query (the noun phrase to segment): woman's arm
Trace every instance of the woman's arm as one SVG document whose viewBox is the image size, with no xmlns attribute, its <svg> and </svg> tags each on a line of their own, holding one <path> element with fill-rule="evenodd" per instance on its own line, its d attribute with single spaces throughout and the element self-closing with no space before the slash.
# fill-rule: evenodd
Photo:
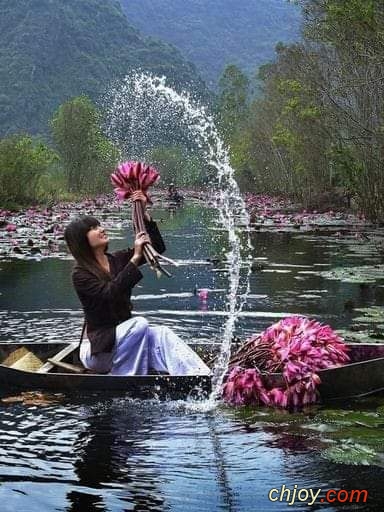
<svg viewBox="0 0 384 512">
<path fill-rule="evenodd" d="M 134 287 L 143 277 L 141 272 L 133 262 L 129 261 L 121 271 L 109 281 L 101 279 L 88 270 L 78 267 L 74 269 L 72 276 L 72 280 L 77 293 L 80 299 L 85 299 L 89 305 L 94 301 L 109 301 L 117 294 L 126 292 Z"/>
<path fill-rule="evenodd" d="M 114 262 L 117 269 L 123 268 L 129 261 L 137 266 L 142 265 L 146 263 L 146 259 L 143 255 L 143 248 L 146 243 L 151 243 L 151 240 L 149 236 L 146 232 L 142 232 L 137 234 L 135 238 L 134 249 L 129 249 L 118 251 L 113 253 Z M 148 229 L 151 230 L 154 223 L 156 229 L 152 231 L 158 231 L 161 241 L 162 241 L 161 236 L 157 229 L 156 224 L 152 220 Z M 161 246 L 160 241 L 158 245 L 160 249 L 166 248 Z M 155 232 L 155 237 L 157 236 Z"/>
</svg>

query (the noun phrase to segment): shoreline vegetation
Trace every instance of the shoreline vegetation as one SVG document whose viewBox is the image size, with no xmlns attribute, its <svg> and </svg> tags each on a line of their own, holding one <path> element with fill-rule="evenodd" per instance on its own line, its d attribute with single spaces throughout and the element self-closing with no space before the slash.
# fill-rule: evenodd
<svg viewBox="0 0 384 512">
<path fill-rule="evenodd" d="M 100 217 L 110 217 L 113 221 L 110 228 L 114 229 L 129 225 L 131 221 L 127 203 L 118 202 L 112 193 L 91 197 L 85 197 L 55 202 L 49 205 L 45 204 L 36 205 L 14 211 L 7 209 L 0 209 L 0 257 L 32 257 L 37 258 L 63 255 L 63 231 L 66 223 L 75 215 L 94 215 Z M 363 214 L 357 214 L 347 209 L 341 210 L 310 211 L 284 198 L 247 193 L 244 197 L 249 214 L 251 229 L 255 231 L 263 230 L 303 232 L 324 229 L 355 229 L 359 239 L 365 236 L 363 231 L 371 226 Z M 214 197 L 201 189 L 180 189 L 180 191 L 186 201 L 200 202 L 206 205 L 214 205 Z M 154 189 L 153 197 L 158 205 L 170 209 L 178 207 L 168 199 L 167 190 L 159 188 Z"/>
<path fill-rule="evenodd" d="M 304 16 L 302 41 L 288 46 L 277 44 L 275 62 L 261 66 L 253 83 L 236 65 L 229 65 L 221 76 L 215 107 L 217 125 L 226 145 L 230 150 L 231 163 L 241 190 L 272 197 L 280 196 L 308 211 L 351 211 L 380 226 L 384 224 L 384 175 L 382 171 L 384 148 L 383 126 L 384 98 L 381 92 L 383 79 L 381 58 L 384 52 L 384 7 L 376 0 L 357 0 L 341 5 L 337 0 L 300 0 Z M 58 108 L 50 122 L 51 137 L 49 141 L 27 135 L 13 135 L 0 140 L 0 209 L 15 210 L 43 203 L 49 206 L 63 200 L 74 200 L 89 196 L 93 197 L 110 191 L 109 177 L 121 157 L 119 150 L 103 133 L 103 115 L 86 95 L 69 99 Z M 154 147 L 141 158 L 159 169 L 163 186 L 206 188 L 211 171 L 191 149 L 186 141 L 176 144 L 179 134 L 175 134 L 162 146 Z"/>
<path fill-rule="evenodd" d="M 80 96 L 70 100 L 59 107 L 50 123 L 52 134 L 52 144 L 40 138 L 24 134 L 10 136 L 0 140 L 0 221 L 3 227 L 11 214 L 26 211 L 50 210 L 61 203 L 80 203 L 90 201 L 98 202 L 98 197 L 111 192 L 110 175 L 120 158 L 119 151 L 102 132 L 102 116 L 88 97 Z M 235 172 L 249 210 L 251 223 L 262 224 L 272 210 L 295 212 L 298 216 L 290 220 L 297 226 L 308 220 L 307 211 L 314 214 L 331 212 L 331 216 L 340 215 L 356 217 L 356 221 L 372 220 L 360 207 L 360 202 L 357 194 L 340 186 L 318 193 L 315 202 L 312 195 L 312 206 L 299 195 L 290 193 L 263 193 L 263 189 L 248 183 L 240 169 L 236 168 Z M 182 190 L 185 197 L 205 197 L 209 182 L 210 169 L 204 170 L 199 158 L 193 158 L 188 162 L 188 152 L 176 147 L 155 147 L 151 155 L 161 174 L 162 186 L 166 188 L 172 183 Z M 381 225 L 381 220 L 374 216 L 377 224 Z M 179 172 L 181 167 L 185 174 Z M 300 210 L 303 214 L 300 219 Z"/>
<path fill-rule="evenodd" d="M 382 58 L 384 51 L 384 5 L 377 0 L 356 0 L 349 2 L 334 0 L 298 0 L 303 12 L 302 41 L 292 45 L 277 44 L 276 61 L 260 67 L 256 81 L 250 79 L 235 65 L 228 66 L 221 79 L 218 108 L 226 143 L 231 148 L 232 164 L 236 170 L 240 185 L 244 190 L 257 191 L 272 195 L 283 195 L 301 203 L 308 209 L 318 209 L 326 203 L 333 209 L 352 202 L 373 222 L 384 222 L 383 126 L 384 99 L 382 94 L 383 76 Z"/>
</svg>

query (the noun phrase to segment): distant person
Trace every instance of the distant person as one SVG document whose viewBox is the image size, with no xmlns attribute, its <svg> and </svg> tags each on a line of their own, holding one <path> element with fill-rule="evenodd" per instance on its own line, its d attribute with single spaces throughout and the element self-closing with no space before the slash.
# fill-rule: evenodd
<svg viewBox="0 0 384 512">
<path fill-rule="evenodd" d="M 98 373 L 109 373 L 113 375 L 147 375 L 151 370 L 172 375 L 208 375 L 211 371 L 198 356 L 170 329 L 164 326 L 150 326 L 145 318 L 140 316 L 131 317 L 132 304 L 130 299 L 133 287 L 143 278 L 138 266 L 144 263 L 143 248 L 145 244 L 151 242 L 158 253 L 165 252 L 165 246 L 157 225 L 145 210 L 145 231 L 136 234 L 134 247 L 108 254 L 108 237 L 104 229 L 96 218 L 89 216 L 81 217 L 73 221 L 66 227 L 64 235 L 68 247 L 76 261 L 72 274 L 73 283 L 84 310 L 86 325 L 86 337 L 82 342 L 80 348 L 80 359 L 86 368 Z M 132 193 L 132 201 L 141 200 L 146 208 L 146 196 L 140 191 Z"/>
<path fill-rule="evenodd" d="M 184 197 L 179 193 L 176 187 L 173 183 L 171 183 L 168 189 L 168 200 L 178 203 L 182 203 L 184 201 Z"/>
</svg>

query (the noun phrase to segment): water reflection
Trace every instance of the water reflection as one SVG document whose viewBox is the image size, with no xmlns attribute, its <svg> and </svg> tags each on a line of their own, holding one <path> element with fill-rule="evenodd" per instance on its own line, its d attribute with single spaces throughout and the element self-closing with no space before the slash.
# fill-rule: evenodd
<svg viewBox="0 0 384 512">
<path fill-rule="evenodd" d="M 300 489 L 321 489 L 317 502 L 311 506 L 313 510 L 357 510 L 367 512 L 379 511 L 383 509 L 384 499 L 381 482 L 384 475 L 384 466 L 349 465 L 340 463 L 333 463 L 325 459 L 321 454 L 326 447 L 335 442 L 328 433 L 332 431 L 331 425 L 316 423 L 317 414 L 322 412 L 322 407 L 313 406 L 303 413 L 291 414 L 284 411 L 265 409 L 240 408 L 231 411 L 238 421 L 242 422 L 246 430 L 251 433 L 262 433 L 264 437 L 264 446 L 281 453 L 281 458 L 284 475 L 284 480 L 276 481 L 273 487 L 280 489 L 283 484 L 292 491 L 295 485 Z M 326 503 L 326 492 L 331 489 L 340 490 L 367 490 L 368 498 L 365 504 L 362 497 L 360 503 L 337 503 L 337 501 Z M 368 399 L 371 407 L 382 403 L 382 398 L 372 399 Z M 282 510 L 286 508 L 279 502 L 276 507 L 266 508 L 266 510 Z M 350 407 L 359 410 L 364 403 L 351 402 Z M 297 510 L 301 507 L 298 501 L 288 507 L 292 510 Z"/>
<path fill-rule="evenodd" d="M 192 409 L 187 412 L 183 403 L 173 402 L 164 404 L 119 399 L 109 403 L 99 402 L 95 407 L 82 407 L 82 413 L 87 421 L 87 429 L 81 432 L 74 446 L 74 470 L 78 479 L 76 487 L 72 486 L 66 497 L 70 504 L 66 512 L 98 511 L 143 510 L 165 511 L 170 510 L 237 510 L 227 470 L 228 466 L 220 439 L 220 431 L 224 428 L 213 412 L 206 416 Z"/>
<path fill-rule="evenodd" d="M 229 512 L 236 510 L 234 492 L 231 487 L 228 474 L 228 464 L 226 460 L 226 454 L 223 448 L 218 430 L 217 420 L 214 413 L 207 416 L 207 419 L 209 438 L 212 444 L 212 449 L 214 461 L 214 465 L 216 470 L 216 477 L 223 504 L 225 505 L 225 509 Z"/>
<path fill-rule="evenodd" d="M 123 509 L 129 506 L 129 510 L 145 510 L 164 511 L 168 510 L 161 492 L 161 471 L 153 464 L 145 463 L 151 459 L 151 449 L 142 441 L 142 435 L 144 439 L 153 431 L 151 419 L 149 415 L 144 418 L 140 411 L 131 406 L 126 408 L 108 406 L 104 409 L 96 411 L 91 408 L 84 408 L 83 412 L 87 419 L 88 426 L 86 431 L 82 432 L 74 446 L 76 457 L 74 465 L 75 472 L 78 478 L 78 489 L 69 491 L 67 497 L 71 504 L 67 512 L 80 512 L 98 510 L 109 510 L 114 509 L 117 503 Z M 97 489 L 104 489 L 99 495 Z"/>
<path fill-rule="evenodd" d="M 346 510 L 381 511 L 383 505 L 382 486 L 383 468 L 336 464 L 322 458 L 320 454 L 329 441 L 325 431 L 306 428 L 314 423 L 318 408 L 303 414 L 291 415 L 263 409 L 241 409 L 218 408 L 205 413 L 197 407 L 180 402 L 159 403 L 117 399 L 101 400 L 91 396 L 84 396 L 43 407 L 16 404 L 0 408 L 0 498 L 4 497 L 2 508 L 5 512 L 14 510 L 84 512 L 99 510 L 107 512 L 120 512 L 124 510 L 187 511 L 213 511 L 284 510 L 289 506 L 284 502 L 271 503 L 268 498 L 269 489 L 285 486 L 291 489 L 296 485 L 300 488 L 322 489 L 321 498 L 328 489 L 368 489 L 369 502 Z M 338 504 L 315 503 L 312 510 L 342 510 Z M 301 510 L 303 505 L 296 501 L 288 510 Z"/>
</svg>

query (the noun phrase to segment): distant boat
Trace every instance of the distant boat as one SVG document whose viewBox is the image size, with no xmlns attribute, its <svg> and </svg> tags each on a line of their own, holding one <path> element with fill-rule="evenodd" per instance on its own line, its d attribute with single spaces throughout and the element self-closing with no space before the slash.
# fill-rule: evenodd
<svg viewBox="0 0 384 512">
<path fill-rule="evenodd" d="M 1 342 L 0 347 L 0 383 L 2 390 L 8 389 L 61 391 L 76 392 L 116 392 L 139 398 L 156 398 L 185 399 L 189 397 L 207 398 L 212 390 L 211 376 L 173 376 L 165 375 L 119 376 L 89 373 L 79 365 L 77 346 L 79 342 L 69 343 L 13 343 Z M 354 398 L 384 391 L 384 344 L 377 343 L 367 344 L 354 343 L 349 345 L 351 362 L 343 366 L 319 371 L 321 382 L 319 389 L 322 402 L 338 399 Z M 204 360 L 210 361 L 219 345 L 196 345 L 191 345 Z M 266 377 L 273 386 L 285 386 L 282 374 L 267 374 Z"/>
</svg>

